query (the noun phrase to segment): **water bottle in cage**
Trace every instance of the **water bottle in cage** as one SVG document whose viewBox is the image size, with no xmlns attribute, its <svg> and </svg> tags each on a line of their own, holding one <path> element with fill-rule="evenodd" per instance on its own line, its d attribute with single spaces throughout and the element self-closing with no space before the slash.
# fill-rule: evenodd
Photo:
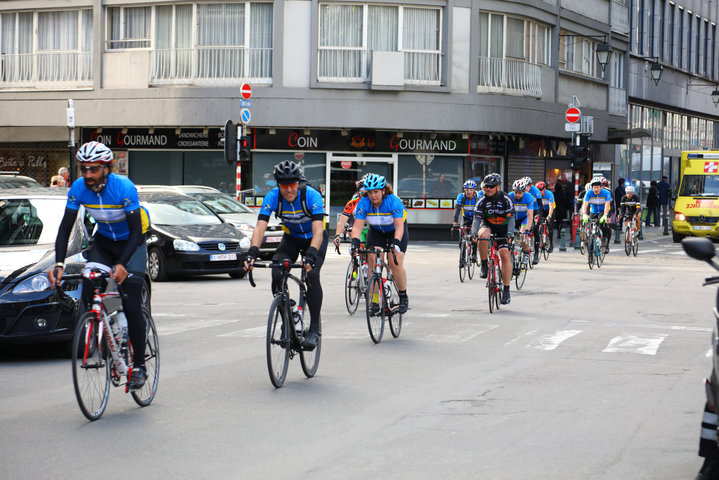
<svg viewBox="0 0 719 480">
<path fill-rule="evenodd" d="M 117 321 L 116 322 L 119 328 L 120 334 L 119 340 L 122 345 L 126 345 L 128 341 L 128 326 L 127 319 L 125 315 L 123 310 L 118 310 L 115 316 Z"/>
<path fill-rule="evenodd" d="M 383 288 L 384 294 L 388 304 L 390 303 L 392 294 L 391 289 L 389 283 L 387 279 L 383 279 Z"/>
<path fill-rule="evenodd" d="M 297 305 L 294 300 L 290 300 L 290 302 L 292 313 L 294 326 L 296 333 L 301 333 L 303 328 L 302 324 L 303 316 L 303 311 L 301 307 Z"/>
</svg>

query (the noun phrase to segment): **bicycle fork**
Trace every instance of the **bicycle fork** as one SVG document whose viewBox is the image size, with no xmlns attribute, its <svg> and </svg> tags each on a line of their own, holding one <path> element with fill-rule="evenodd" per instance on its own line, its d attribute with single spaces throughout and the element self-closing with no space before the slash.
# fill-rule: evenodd
<svg viewBox="0 0 719 480">
<path fill-rule="evenodd" d="M 109 325 L 109 320 L 108 315 L 102 310 L 99 300 L 93 302 L 92 312 L 95 314 L 98 326 L 98 346 L 102 345 L 101 340 L 104 337 L 109 348 L 110 354 L 112 358 L 112 367 L 118 375 L 131 375 L 132 369 L 125 361 L 125 360 L 119 352 L 120 348 L 115 338 Z M 86 343 L 85 362 L 87 354 L 87 345 Z"/>
</svg>

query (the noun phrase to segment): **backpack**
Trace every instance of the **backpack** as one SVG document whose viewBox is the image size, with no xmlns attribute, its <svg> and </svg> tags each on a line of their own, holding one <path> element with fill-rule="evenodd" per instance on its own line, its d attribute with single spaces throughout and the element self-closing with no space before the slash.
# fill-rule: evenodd
<svg viewBox="0 0 719 480">
<path fill-rule="evenodd" d="M 300 198 L 301 206 L 303 212 L 308 218 L 312 218 L 312 213 L 307 204 L 306 198 L 307 196 L 306 190 L 308 186 L 313 188 L 318 192 L 321 190 L 316 189 L 304 176 L 300 178 L 299 185 L 300 183 L 298 194 Z M 277 207 L 275 211 L 275 215 L 279 220 L 281 216 L 281 209 L 283 197 L 278 191 L 278 200 Z"/>
</svg>

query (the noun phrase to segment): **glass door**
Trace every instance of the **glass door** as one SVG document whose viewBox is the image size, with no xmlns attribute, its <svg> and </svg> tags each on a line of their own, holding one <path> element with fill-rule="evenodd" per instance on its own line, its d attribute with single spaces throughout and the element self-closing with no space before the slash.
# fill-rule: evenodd
<svg viewBox="0 0 719 480">
<path fill-rule="evenodd" d="M 329 153 L 328 157 L 327 180 L 328 190 L 327 194 L 330 228 L 336 228 L 338 216 L 342 211 L 347 202 L 351 199 L 356 190 L 355 184 L 367 173 L 374 173 L 384 176 L 394 188 L 397 169 L 396 155 L 372 156 L 361 156 L 353 154 L 345 154 Z"/>
</svg>

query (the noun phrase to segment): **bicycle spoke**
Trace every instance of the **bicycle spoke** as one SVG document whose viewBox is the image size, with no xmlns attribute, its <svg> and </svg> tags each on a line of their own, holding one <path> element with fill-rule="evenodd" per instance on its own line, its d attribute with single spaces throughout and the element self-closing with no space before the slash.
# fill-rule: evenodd
<svg viewBox="0 0 719 480">
<path fill-rule="evenodd" d="M 103 348 L 97 333 L 99 324 L 93 312 L 88 312 L 81 316 L 77 323 L 73 338 L 72 351 L 72 369 L 74 389 L 79 406 L 83 414 L 90 420 L 96 420 L 103 414 L 108 402 L 110 382 L 110 366 L 105 357 Z"/>
</svg>

